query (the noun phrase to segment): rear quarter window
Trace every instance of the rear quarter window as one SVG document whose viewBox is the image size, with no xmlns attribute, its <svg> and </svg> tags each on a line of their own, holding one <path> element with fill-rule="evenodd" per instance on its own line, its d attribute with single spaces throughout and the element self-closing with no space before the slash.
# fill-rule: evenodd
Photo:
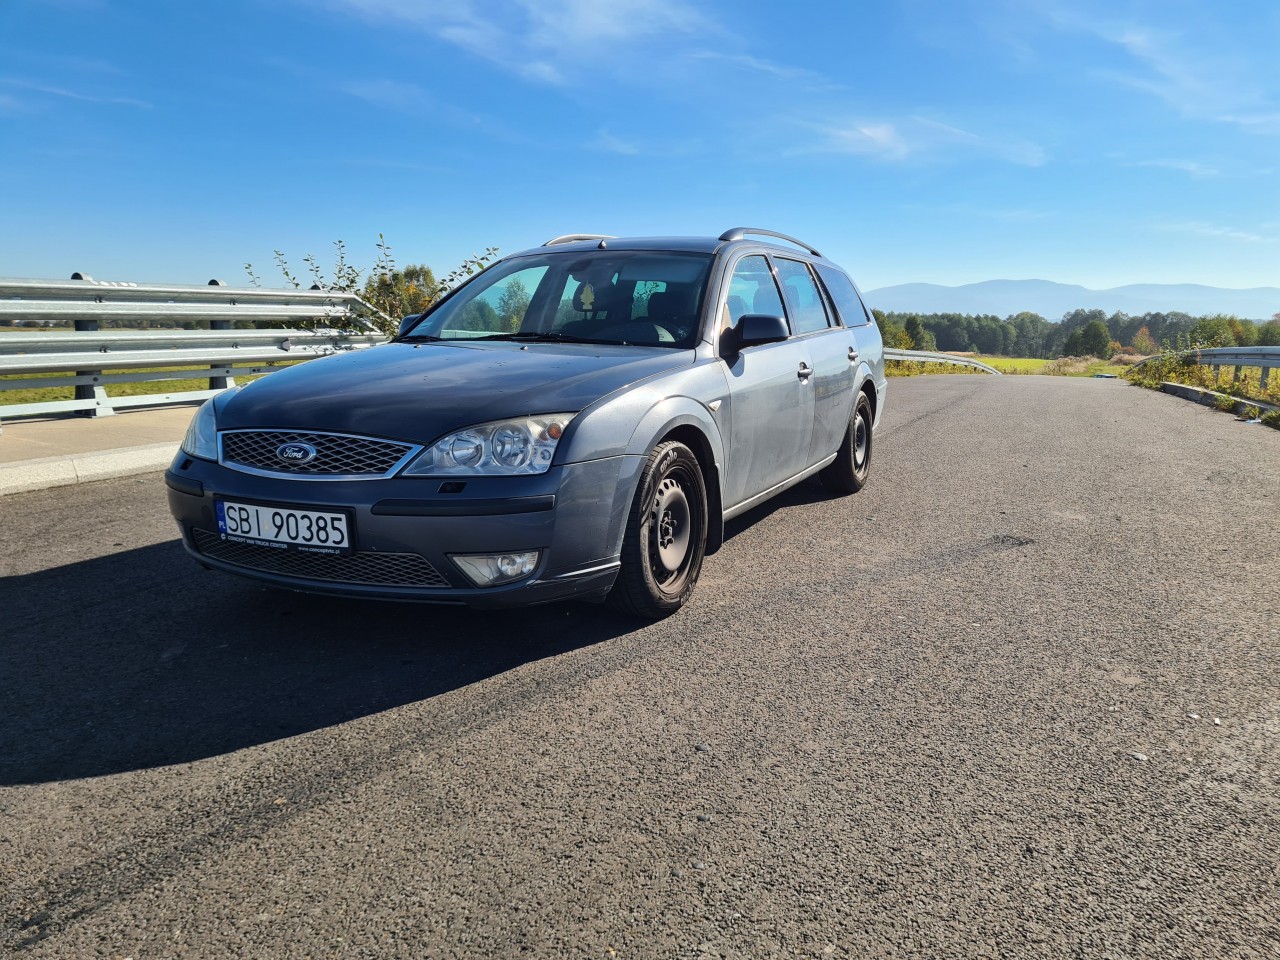
<svg viewBox="0 0 1280 960">
<path fill-rule="evenodd" d="M 856 326 L 870 323 L 871 319 L 852 282 L 842 271 L 825 265 L 815 264 L 819 275 L 846 326 Z"/>
</svg>

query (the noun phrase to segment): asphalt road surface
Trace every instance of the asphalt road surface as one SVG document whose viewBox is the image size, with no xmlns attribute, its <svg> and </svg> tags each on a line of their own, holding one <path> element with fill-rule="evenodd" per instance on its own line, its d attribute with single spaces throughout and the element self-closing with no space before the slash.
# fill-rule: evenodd
<svg viewBox="0 0 1280 960">
<path fill-rule="evenodd" d="M 197 568 L 179 550 L 159 474 L 3 498 L 0 514 L 0 950 L 21 957 L 558 957 L 939 957 L 1238 958 L 1280 955 L 1280 433 L 1118 382 L 1035 377 L 952 376 L 894 380 L 867 490 L 836 500 L 809 483 L 736 522 L 685 611 L 643 627 L 582 604 L 496 614 L 296 596 Z"/>
</svg>

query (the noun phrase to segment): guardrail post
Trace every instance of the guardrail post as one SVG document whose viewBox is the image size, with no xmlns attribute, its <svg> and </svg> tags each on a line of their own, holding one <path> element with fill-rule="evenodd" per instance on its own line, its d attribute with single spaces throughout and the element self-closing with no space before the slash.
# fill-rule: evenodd
<svg viewBox="0 0 1280 960">
<path fill-rule="evenodd" d="M 1267 390 L 1270 371 L 1271 368 L 1267 366 L 1261 366 L 1260 385 L 1260 393 L 1265 394 Z"/>
<path fill-rule="evenodd" d="M 235 385 L 234 378 L 222 376 L 209 377 L 209 389 L 225 389 Z M 211 319 L 210 324 L 210 330 L 231 330 L 231 321 L 226 319 Z M 213 279 L 208 282 L 207 286 L 224 286 L 225 284 L 219 280 Z M 210 369 L 218 369 L 219 365 L 213 364 Z"/>
<path fill-rule="evenodd" d="M 75 411 L 77 416 L 88 417 L 100 417 L 114 415 L 115 411 L 111 406 L 111 401 L 104 388 L 99 382 L 91 384 L 78 384 L 74 386 L 74 400 L 95 400 L 95 405 L 89 409 Z M 74 330 L 81 332 L 94 332 L 99 330 L 99 324 L 96 319 L 78 318 L 74 322 Z M 76 376 L 91 376 L 95 378 L 102 376 L 102 370 L 76 370 Z M 72 280 L 84 280 L 92 282 L 92 278 L 80 273 L 72 274 Z"/>
</svg>

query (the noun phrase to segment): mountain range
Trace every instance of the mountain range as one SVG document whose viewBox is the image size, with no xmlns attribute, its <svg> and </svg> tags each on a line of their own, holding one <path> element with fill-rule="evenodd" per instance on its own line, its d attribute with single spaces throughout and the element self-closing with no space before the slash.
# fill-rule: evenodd
<svg viewBox="0 0 1280 960">
<path fill-rule="evenodd" d="M 993 280 L 956 286 L 916 283 L 889 286 L 863 292 L 868 306 L 889 312 L 991 314 L 1003 318 L 1026 310 L 1055 321 L 1074 309 L 1101 309 L 1109 315 L 1119 311 L 1135 316 L 1153 312 L 1181 312 L 1195 316 L 1222 313 L 1255 320 L 1267 320 L 1280 311 L 1280 287 L 1231 289 L 1192 284 L 1135 284 L 1100 290 L 1043 280 Z"/>
</svg>

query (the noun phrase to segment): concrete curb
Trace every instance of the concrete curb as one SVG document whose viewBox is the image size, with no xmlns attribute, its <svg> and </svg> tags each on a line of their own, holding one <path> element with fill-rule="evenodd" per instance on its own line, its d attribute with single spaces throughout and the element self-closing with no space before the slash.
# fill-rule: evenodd
<svg viewBox="0 0 1280 960">
<path fill-rule="evenodd" d="M 1230 412 L 1242 415 L 1246 407 L 1256 407 L 1264 413 L 1278 409 L 1275 405 L 1259 401 L 1247 401 L 1216 391 L 1174 382 L 1161 382 L 1161 392 L 1219 409 L 1217 405 L 1222 399 L 1230 399 L 1235 403 Z"/>
<path fill-rule="evenodd" d="M 163 469 L 171 462 L 178 450 L 178 442 L 165 442 L 104 451 L 0 464 L 0 496 L 17 493 L 145 473 Z"/>
</svg>

